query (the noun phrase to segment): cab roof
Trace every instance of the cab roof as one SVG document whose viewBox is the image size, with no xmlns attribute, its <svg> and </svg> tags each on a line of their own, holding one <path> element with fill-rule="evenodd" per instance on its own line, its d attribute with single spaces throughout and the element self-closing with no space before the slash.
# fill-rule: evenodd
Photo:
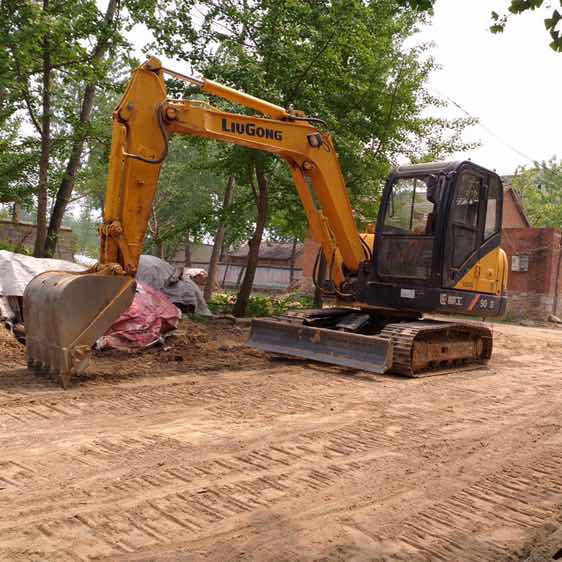
<svg viewBox="0 0 562 562">
<path fill-rule="evenodd" d="M 391 175 L 402 176 L 432 174 L 447 174 L 456 171 L 460 168 L 465 166 L 477 169 L 488 174 L 494 174 L 496 173 L 479 165 L 469 160 L 465 160 L 461 161 L 437 162 L 422 163 L 401 166 L 394 169 Z"/>
</svg>

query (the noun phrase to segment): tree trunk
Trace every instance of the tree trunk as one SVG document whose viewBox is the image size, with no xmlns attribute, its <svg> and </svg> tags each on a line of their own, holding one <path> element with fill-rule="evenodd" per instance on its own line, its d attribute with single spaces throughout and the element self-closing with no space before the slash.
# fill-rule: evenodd
<svg viewBox="0 0 562 562">
<path fill-rule="evenodd" d="M 227 247 L 226 238 L 225 238 L 222 245 L 220 249 L 219 262 L 223 262 L 223 263 L 227 261 L 227 254 L 228 256 Z"/>
<path fill-rule="evenodd" d="M 50 48 L 48 35 L 46 35 L 43 42 L 42 48 L 43 52 L 42 69 L 42 108 L 41 131 L 41 153 L 39 165 L 39 176 L 37 196 L 37 207 L 36 236 L 33 255 L 36 257 L 44 257 L 45 243 L 47 236 L 48 179 L 50 152 L 51 136 L 50 132 L 51 120 L 50 110 L 51 78 Z M 49 0 L 43 0 L 43 12 L 47 15 L 49 8 Z"/>
<path fill-rule="evenodd" d="M 191 268 L 192 266 L 192 249 L 191 245 L 189 231 L 186 235 L 184 250 L 184 267 Z"/>
<path fill-rule="evenodd" d="M 225 225 L 224 216 L 226 211 L 231 204 L 235 185 L 235 180 L 234 176 L 230 176 L 227 183 L 224 196 L 222 211 L 223 217 L 218 226 L 216 233 L 208 269 L 208 274 L 204 290 L 204 297 L 207 302 L 211 299 L 216 280 L 219 258 L 223 248 L 225 235 Z"/>
<path fill-rule="evenodd" d="M 290 263 L 290 284 L 293 282 L 294 278 L 294 270 L 295 268 L 296 254 L 297 238 L 294 238 L 291 252 Z"/>
<path fill-rule="evenodd" d="M 238 289 L 239 289 L 242 279 L 243 276 L 246 270 L 247 265 L 241 265 L 238 274 L 235 286 L 237 290 Z"/>
<path fill-rule="evenodd" d="M 227 253 L 224 260 L 225 267 L 222 281 L 221 286 L 224 290 L 226 283 L 229 267 L 230 266 L 228 253 Z"/>
<path fill-rule="evenodd" d="M 260 246 L 264 230 L 267 222 L 268 208 L 268 196 L 269 180 L 266 175 L 261 158 L 257 158 L 254 165 L 258 189 L 256 194 L 257 212 L 256 228 L 253 236 L 248 242 L 249 249 L 246 268 L 245 275 L 239 290 L 233 312 L 234 316 L 243 316 L 246 310 L 248 302 L 252 289 L 258 263 Z"/>
<path fill-rule="evenodd" d="M 46 256 L 54 256 L 59 232 L 67 205 L 70 200 L 74 188 L 76 177 L 76 173 L 79 167 L 86 137 L 85 130 L 90 122 L 95 96 L 95 82 L 91 82 L 86 85 L 82 101 L 79 121 L 74 131 L 74 139 L 64 175 L 56 195 L 54 207 L 51 216 L 44 247 Z M 102 60 L 110 44 L 111 34 L 106 30 L 100 37 L 92 52 L 90 58 L 94 65 Z M 120 0 L 109 0 L 104 19 L 103 27 L 108 27 L 113 24 Z"/>
<path fill-rule="evenodd" d="M 21 213 L 22 209 L 21 204 L 17 203 L 14 203 L 12 209 L 12 222 L 17 223 L 21 222 Z"/>
</svg>

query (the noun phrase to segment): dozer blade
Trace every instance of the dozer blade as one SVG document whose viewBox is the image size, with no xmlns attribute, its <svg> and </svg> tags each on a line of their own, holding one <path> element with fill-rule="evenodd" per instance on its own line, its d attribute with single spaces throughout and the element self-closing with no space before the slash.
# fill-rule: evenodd
<svg viewBox="0 0 562 562">
<path fill-rule="evenodd" d="M 26 353 L 28 366 L 34 370 L 47 371 L 58 378 L 63 387 L 67 388 L 72 374 L 82 372 L 88 365 L 91 346 L 132 303 L 134 296 L 136 284 L 133 278 L 123 275 L 113 275 L 101 272 L 74 273 L 50 271 L 36 276 L 26 287 L 23 298 L 26 335 Z"/>
<path fill-rule="evenodd" d="M 392 342 L 376 336 L 371 336 L 309 326 L 273 320 L 253 320 L 251 326 L 251 333 L 248 345 L 267 352 L 309 359 L 322 362 L 380 374 L 386 372 L 392 364 Z"/>
</svg>

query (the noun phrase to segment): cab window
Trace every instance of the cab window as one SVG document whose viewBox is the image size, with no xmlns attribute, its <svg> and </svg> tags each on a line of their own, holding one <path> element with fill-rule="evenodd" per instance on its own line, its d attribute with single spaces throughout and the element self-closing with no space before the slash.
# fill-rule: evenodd
<svg viewBox="0 0 562 562">
<path fill-rule="evenodd" d="M 380 274 L 384 276 L 418 279 L 430 279 L 432 272 L 433 248 L 433 236 L 435 228 L 435 206 L 430 195 L 426 178 L 420 177 L 411 178 L 403 177 L 395 181 L 388 201 L 382 231 L 382 239 L 378 245 L 380 258 L 379 263 Z"/>
<path fill-rule="evenodd" d="M 468 172 L 463 172 L 457 183 L 456 190 L 452 204 L 451 213 L 453 244 L 452 267 L 459 269 L 463 264 L 477 248 L 478 240 L 478 228 L 481 188 L 481 178 Z"/>
<path fill-rule="evenodd" d="M 491 177 L 490 180 L 488 190 L 488 198 L 486 208 L 486 214 L 484 236 L 484 240 L 488 239 L 499 231 L 500 225 L 499 226 L 500 208 L 500 198 L 502 187 L 499 181 L 496 177 Z"/>
<path fill-rule="evenodd" d="M 389 234 L 431 235 L 433 230 L 434 204 L 428 200 L 428 187 L 424 178 L 400 178 L 395 182 L 386 211 L 383 233 Z"/>
</svg>

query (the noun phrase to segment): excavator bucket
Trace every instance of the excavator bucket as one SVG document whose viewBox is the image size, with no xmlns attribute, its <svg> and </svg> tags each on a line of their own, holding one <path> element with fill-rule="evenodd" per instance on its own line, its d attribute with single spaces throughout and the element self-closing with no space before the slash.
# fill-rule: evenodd
<svg viewBox="0 0 562 562">
<path fill-rule="evenodd" d="M 58 378 L 63 387 L 67 388 L 73 373 L 78 373 L 87 368 L 91 346 L 131 304 L 134 297 L 136 283 L 133 278 L 123 275 L 113 275 L 101 272 L 70 273 L 66 272 L 49 271 L 36 276 L 26 287 L 23 298 L 26 335 L 26 352 L 28 366 L 35 370 L 48 372 Z"/>
<path fill-rule="evenodd" d="M 392 343 L 380 337 L 353 333 L 309 326 L 301 324 L 274 320 L 253 320 L 251 326 L 251 333 L 248 345 L 267 352 L 284 355 L 298 357 L 380 374 L 385 372 L 392 366 Z"/>
</svg>

